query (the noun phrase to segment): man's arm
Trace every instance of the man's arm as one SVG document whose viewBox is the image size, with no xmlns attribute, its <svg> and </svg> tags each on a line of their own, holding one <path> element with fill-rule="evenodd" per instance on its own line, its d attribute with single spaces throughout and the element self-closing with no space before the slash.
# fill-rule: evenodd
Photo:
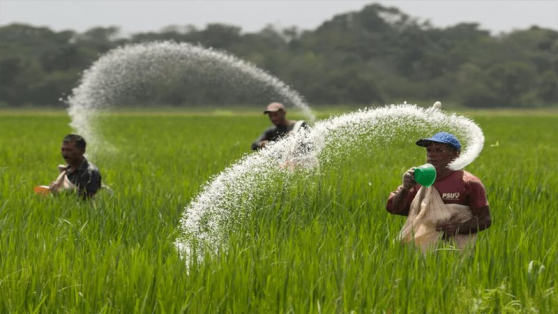
<svg viewBox="0 0 558 314">
<path fill-rule="evenodd" d="M 90 198 L 94 196 L 98 191 L 101 187 L 101 176 L 99 171 L 92 171 L 89 173 L 85 173 L 80 179 L 80 184 L 78 187 L 78 195 L 84 199 Z"/>
<path fill-rule="evenodd" d="M 452 236 L 458 234 L 467 234 L 476 233 L 490 227 L 492 222 L 489 208 L 489 204 L 486 195 L 485 189 L 482 183 L 476 178 L 469 182 L 467 187 L 469 191 L 469 205 L 473 215 L 472 219 L 463 223 L 448 223 L 437 227 L 437 231 L 443 231 L 445 237 Z"/>
<path fill-rule="evenodd" d="M 458 234 L 472 234 L 486 229 L 490 227 L 492 222 L 490 213 L 489 206 L 486 206 L 478 209 L 473 210 L 473 218 L 465 222 L 461 223 L 448 223 L 437 227 L 436 230 L 444 232 L 444 237 L 449 237 L 454 236 Z"/>
<path fill-rule="evenodd" d="M 59 173 L 60 171 L 59 175 L 56 180 L 51 182 L 49 186 L 50 191 L 55 194 L 57 194 L 62 187 L 66 174 L 67 168 L 68 167 L 59 165 L 58 167 Z"/>
<path fill-rule="evenodd" d="M 408 170 L 403 176 L 402 184 L 393 194 L 388 201 L 386 208 L 391 214 L 402 215 L 406 216 L 409 212 L 410 208 L 410 204 L 408 201 L 409 194 L 414 186 L 415 185 L 414 174 L 414 167 Z"/>
<path fill-rule="evenodd" d="M 266 130 L 258 137 L 258 139 L 257 140 L 253 142 L 251 146 L 252 150 L 258 150 L 264 147 L 269 143 L 269 132 L 274 128 L 270 128 Z"/>
</svg>

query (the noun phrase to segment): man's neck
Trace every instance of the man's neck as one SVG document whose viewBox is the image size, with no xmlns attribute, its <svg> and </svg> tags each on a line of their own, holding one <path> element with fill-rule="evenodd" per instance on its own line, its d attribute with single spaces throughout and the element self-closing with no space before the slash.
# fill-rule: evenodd
<svg viewBox="0 0 558 314">
<path fill-rule="evenodd" d="M 77 161 L 74 163 L 67 165 L 70 167 L 68 167 L 72 172 L 78 169 L 81 165 L 85 159 L 84 156 L 81 160 Z"/>
<path fill-rule="evenodd" d="M 287 119 L 283 121 L 276 126 L 279 127 L 285 127 L 289 126 L 294 123 L 293 121 L 289 120 L 288 121 Z"/>
<path fill-rule="evenodd" d="M 438 172 L 436 177 L 436 181 L 440 180 L 447 177 L 448 176 L 450 175 L 455 171 L 447 168 L 442 169 L 444 170 Z"/>
</svg>

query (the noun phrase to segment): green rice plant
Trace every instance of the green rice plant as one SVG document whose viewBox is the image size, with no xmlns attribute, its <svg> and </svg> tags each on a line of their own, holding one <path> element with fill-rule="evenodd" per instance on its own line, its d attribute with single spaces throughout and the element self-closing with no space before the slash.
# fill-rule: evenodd
<svg viewBox="0 0 558 314">
<path fill-rule="evenodd" d="M 404 170 L 424 162 L 424 149 L 404 139 L 413 137 L 413 129 L 404 137 L 358 148 L 311 175 L 300 172 L 279 174 L 262 194 L 237 209 L 245 212 L 241 224 L 231 226 L 218 254 L 198 252 L 199 258 L 184 259 L 173 244 L 179 235 L 179 222 L 185 207 L 201 190 L 202 185 L 246 154 L 250 154 L 250 144 L 269 123 L 264 117 L 240 114 L 146 113 L 114 113 L 103 118 L 98 126 L 112 149 L 91 152 L 91 160 L 101 169 L 104 183 L 110 186 L 114 194 L 103 192 L 92 202 L 83 202 L 70 195 L 43 198 L 32 193 L 33 185 L 48 184 L 57 174 L 56 165 L 62 162 L 59 151 L 61 138 L 71 131 L 65 113 L 40 114 L 0 112 L 0 312 L 5 313 L 412 313 L 553 313 L 558 306 L 556 283 L 558 252 L 555 232 L 558 228 L 556 209 L 558 190 L 555 137 L 556 115 L 506 115 L 469 113 L 484 131 L 486 142 L 482 154 L 466 169 L 480 177 L 486 187 L 494 225 L 481 233 L 474 249 L 462 253 L 448 247 L 426 255 L 395 240 L 406 218 L 388 214 L 384 207 L 388 196 L 400 183 Z"/>
</svg>

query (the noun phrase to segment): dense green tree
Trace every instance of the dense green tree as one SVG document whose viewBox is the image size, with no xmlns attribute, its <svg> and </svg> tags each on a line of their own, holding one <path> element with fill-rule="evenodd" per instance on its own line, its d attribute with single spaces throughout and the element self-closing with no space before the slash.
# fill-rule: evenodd
<svg viewBox="0 0 558 314">
<path fill-rule="evenodd" d="M 548 104 L 554 104 L 558 103 L 558 75 L 556 71 L 548 70 L 539 76 L 536 86 L 537 90 L 537 94 L 541 100 Z"/>
<path fill-rule="evenodd" d="M 16 24 L 0 27 L 0 105 L 5 106 L 65 106 L 59 98 L 66 98 L 79 83 L 80 74 L 87 69 L 102 55 L 111 49 L 128 44 L 157 41 L 185 42 L 223 51 L 253 64 L 274 75 L 299 92 L 311 105 L 330 104 L 352 104 L 363 105 L 393 103 L 402 101 L 419 102 L 440 99 L 470 107 L 526 107 L 555 106 L 558 102 L 558 31 L 536 27 L 494 35 L 474 23 L 461 23 L 445 28 L 438 28 L 410 16 L 393 7 L 372 4 L 359 11 L 336 15 L 315 29 L 303 31 L 293 27 L 282 29 L 269 25 L 257 32 L 244 33 L 240 27 L 223 24 L 210 24 L 202 30 L 190 25 L 170 25 L 156 32 L 137 33 L 122 37 L 119 27 L 96 27 L 80 33 L 69 30 L 57 32 L 44 27 Z M 130 100 L 133 104 L 154 102 L 179 106 L 183 104 L 240 104 L 265 102 L 261 95 L 248 95 L 240 89 L 199 84 L 194 76 L 183 80 L 156 87 L 140 101 Z"/>
</svg>

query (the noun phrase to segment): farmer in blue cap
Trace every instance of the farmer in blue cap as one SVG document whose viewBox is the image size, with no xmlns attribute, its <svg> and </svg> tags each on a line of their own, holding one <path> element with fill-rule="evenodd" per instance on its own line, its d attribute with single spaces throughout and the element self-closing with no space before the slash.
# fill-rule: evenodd
<svg viewBox="0 0 558 314">
<path fill-rule="evenodd" d="M 397 215 L 410 216 L 399 237 L 413 237 L 416 244 L 422 241 L 416 234 L 418 230 L 424 234 L 423 242 L 442 239 L 450 241 L 463 235 L 470 236 L 474 234 L 476 240 L 476 233 L 490 227 L 491 219 L 488 202 L 483 184 L 476 176 L 464 170 L 452 170 L 447 166 L 461 154 L 461 144 L 454 134 L 444 132 L 440 132 L 429 138 L 424 138 L 417 141 L 416 145 L 426 147 L 426 161 L 436 169 L 436 178 L 431 187 L 422 187 L 415 181 L 414 174 L 415 167 L 410 168 L 403 176 L 402 185 L 395 191 L 391 193 L 386 207 L 389 212 Z M 432 235 L 427 235 L 424 226 L 431 225 L 434 221 L 433 229 L 429 231 Z M 467 237 L 464 242 L 469 241 Z"/>
</svg>

